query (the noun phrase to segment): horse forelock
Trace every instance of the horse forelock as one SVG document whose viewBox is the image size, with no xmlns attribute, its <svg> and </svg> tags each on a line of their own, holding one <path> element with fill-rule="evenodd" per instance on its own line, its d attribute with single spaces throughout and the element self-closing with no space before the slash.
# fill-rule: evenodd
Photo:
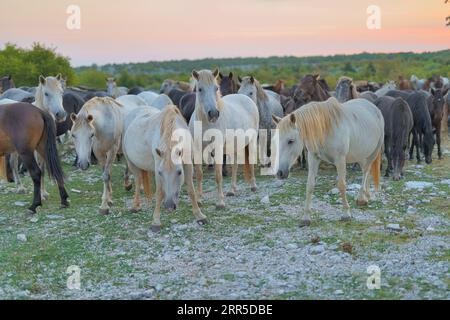
<svg viewBox="0 0 450 320">
<path fill-rule="evenodd" d="M 295 116 L 295 125 L 292 121 L 291 116 L 287 116 L 281 120 L 277 127 L 280 131 L 282 133 L 289 129 L 296 128 L 300 131 L 301 139 L 310 147 L 312 152 L 317 152 L 331 132 L 334 125 L 338 125 L 341 121 L 344 113 L 342 105 L 334 98 L 331 98 L 323 102 L 312 102 L 295 111 L 291 115 Z"/>
</svg>

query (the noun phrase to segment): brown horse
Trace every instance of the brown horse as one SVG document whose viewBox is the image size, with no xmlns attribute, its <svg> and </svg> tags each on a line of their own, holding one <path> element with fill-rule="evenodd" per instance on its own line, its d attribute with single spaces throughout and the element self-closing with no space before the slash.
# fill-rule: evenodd
<svg viewBox="0 0 450 320">
<path fill-rule="evenodd" d="M 236 78 L 232 72 L 230 72 L 228 76 L 224 76 L 221 72 L 219 75 L 219 79 L 218 80 L 220 88 L 220 93 L 221 91 L 222 96 L 224 96 L 232 94 L 236 94 L 238 91 L 240 86 L 239 83 Z"/>
<path fill-rule="evenodd" d="M 285 82 L 283 80 L 279 80 L 274 84 L 276 85 L 264 86 L 265 91 L 266 90 L 269 90 L 274 92 L 280 94 L 286 90 L 285 86 Z"/>
<path fill-rule="evenodd" d="M 7 90 L 13 88 L 15 88 L 15 85 L 12 79 L 12 77 L 13 76 L 10 75 L 0 78 L 0 94 L 1 94 Z"/>
<path fill-rule="evenodd" d="M 327 91 L 324 87 L 326 87 L 326 83 L 320 80 L 320 75 L 314 75 L 308 74 L 301 80 L 294 94 L 294 100 L 297 102 L 301 102 L 304 104 L 314 101 L 326 101 L 331 97 Z"/>
<path fill-rule="evenodd" d="M 410 81 L 406 79 L 402 76 L 399 76 L 398 86 L 400 90 L 413 90 L 413 87 Z"/>
<path fill-rule="evenodd" d="M 61 207 L 65 208 L 69 206 L 68 200 L 68 195 L 64 187 L 64 174 L 59 159 L 56 146 L 56 128 L 55 123 L 51 115 L 44 111 L 28 103 L 15 103 L 15 104 L 0 105 L 0 164 L 4 164 L 0 167 L 0 172 L 4 173 L 5 167 L 5 155 L 17 152 L 20 156 L 33 181 L 34 189 L 34 197 L 33 202 L 29 209 L 32 214 L 36 213 L 36 208 L 42 205 L 41 200 L 41 184 L 42 172 L 36 161 L 34 153 L 36 151 L 45 161 L 49 174 L 57 183 L 59 190 L 61 201 Z"/>
</svg>

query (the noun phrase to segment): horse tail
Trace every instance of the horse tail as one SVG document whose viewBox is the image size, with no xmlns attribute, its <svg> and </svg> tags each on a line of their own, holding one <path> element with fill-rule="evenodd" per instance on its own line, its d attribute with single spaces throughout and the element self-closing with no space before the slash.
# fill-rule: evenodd
<svg viewBox="0 0 450 320">
<path fill-rule="evenodd" d="M 245 159 L 243 172 L 245 181 L 248 182 L 252 181 L 251 180 L 250 168 L 249 153 L 249 146 L 246 146 L 245 149 Z"/>
<path fill-rule="evenodd" d="M 380 179 L 381 165 L 382 155 L 382 151 L 380 150 L 376 158 L 373 162 L 371 168 L 371 173 L 374 180 L 375 190 L 377 192 L 379 191 Z"/>
<path fill-rule="evenodd" d="M 5 156 L 1 156 L 0 159 L 0 179 L 2 179 L 7 180 L 7 171 L 6 162 L 6 158 Z"/>
<path fill-rule="evenodd" d="M 141 173 L 143 186 L 144 188 L 144 193 L 147 199 L 151 199 L 153 195 L 152 187 L 150 179 L 150 173 L 151 172 L 142 170 Z M 140 186 L 136 185 L 136 188 L 140 188 Z"/>
<path fill-rule="evenodd" d="M 44 127 L 43 138 L 47 139 L 45 140 L 45 160 L 48 172 L 50 177 L 54 179 L 59 185 L 64 185 L 64 174 L 61 166 L 57 148 L 56 143 L 56 126 L 54 121 L 52 117 L 45 111 L 41 111 L 42 118 L 44 123 Z"/>
</svg>

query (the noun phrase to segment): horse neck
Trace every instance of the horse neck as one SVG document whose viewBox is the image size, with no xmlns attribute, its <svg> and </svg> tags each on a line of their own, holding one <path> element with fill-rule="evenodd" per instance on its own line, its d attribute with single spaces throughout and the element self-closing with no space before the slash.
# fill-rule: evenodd
<svg viewBox="0 0 450 320">
<path fill-rule="evenodd" d="M 317 83 L 315 86 L 315 90 L 313 98 L 313 100 L 318 101 L 326 101 L 329 97 L 328 92 L 327 94 L 323 88 Z"/>
<path fill-rule="evenodd" d="M 42 110 L 46 110 L 45 109 L 43 102 L 43 90 L 41 85 L 39 85 L 36 91 L 35 96 L 35 102 L 32 104 L 34 105 L 38 108 Z"/>
<path fill-rule="evenodd" d="M 202 121 L 200 122 L 205 123 L 208 121 L 204 112 L 201 104 L 197 96 L 197 92 L 196 95 L 195 104 L 195 108 L 194 112 L 195 112 L 197 122 L 198 121 Z"/>
<path fill-rule="evenodd" d="M 272 122 L 271 115 L 271 111 L 269 107 L 269 101 L 268 96 L 265 100 L 259 99 L 258 98 L 258 103 L 257 105 L 259 110 L 260 116 L 260 124 L 264 127 L 271 126 L 271 120 Z"/>
</svg>

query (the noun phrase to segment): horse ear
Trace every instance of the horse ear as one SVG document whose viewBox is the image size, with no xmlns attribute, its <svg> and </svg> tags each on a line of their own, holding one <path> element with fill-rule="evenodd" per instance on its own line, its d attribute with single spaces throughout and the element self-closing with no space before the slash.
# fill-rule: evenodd
<svg viewBox="0 0 450 320">
<path fill-rule="evenodd" d="M 250 77 L 250 81 L 253 85 L 255 81 L 255 80 L 253 76 Z"/>
<path fill-rule="evenodd" d="M 219 73 L 219 78 L 222 79 L 223 79 L 223 75 L 220 71 Z"/>
<path fill-rule="evenodd" d="M 193 78 L 196 78 L 194 79 L 199 80 L 199 73 L 195 70 L 193 70 L 192 73 Z"/>
<path fill-rule="evenodd" d="M 272 115 L 272 119 L 276 126 L 277 124 L 278 126 L 278 124 L 282 119 L 276 116 L 277 115 Z"/>
<path fill-rule="evenodd" d="M 239 75 L 238 78 L 239 83 L 242 83 L 242 79 Z"/>
<path fill-rule="evenodd" d="M 230 72 L 229 74 L 229 78 L 232 79 L 233 79 L 233 75 L 234 77 L 233 72 Z"/>
<path fill-rule="evenodd" d="M 320 74 L 315 74 L 314 77 L 314 78 L 317 82 L 320 78 Z"/>
<path fill-rule="evenodd" d="M 435 90 L 434 88 L 430 88 L 430 91 L 433 96 L 434 96 L 436 91 Z"/>
<path fill-rule="evenodd" d="M 46 84 L 46 80 L 44 76 L 40 75 L 39 78 L 39 80 L 40 84 L 45 85 Z"/>
<path fill-rule="evenodd" d="M 218 68 L 217 68 L 213 71 L 213 75 L 216 79 L 218 77 L 219 73 L 220 73 Z"/>
<path fill-rule="evenodd" d="M 296 123 L 296 119 L 294 114 L 291 114 L 290 117 L 291 122 L 294 124 Z"/>
<path fill-rule="evenodd" d="M 161 158 L 164 156 L 164 152 L 162 151 L 158 148 L 155 149 L 155 150 L 158 156 Z"/>
<path fill-rule="evenodd" d="M 71 113 L 70 117 L 73 123 L 74 122 L 77 120 L 77 115 L 75 113 Z"/>
<path fill-rule="evenodd" d="M 8 80 L 12 80 L 12 75 L 9 75 L 8 78 Z"/>
<path fill-rule="evenodd" d="M 62 80 L 62 75 L 59 73 L 56 77 L 57 80 L 60 81 Z"/>
</svg>

